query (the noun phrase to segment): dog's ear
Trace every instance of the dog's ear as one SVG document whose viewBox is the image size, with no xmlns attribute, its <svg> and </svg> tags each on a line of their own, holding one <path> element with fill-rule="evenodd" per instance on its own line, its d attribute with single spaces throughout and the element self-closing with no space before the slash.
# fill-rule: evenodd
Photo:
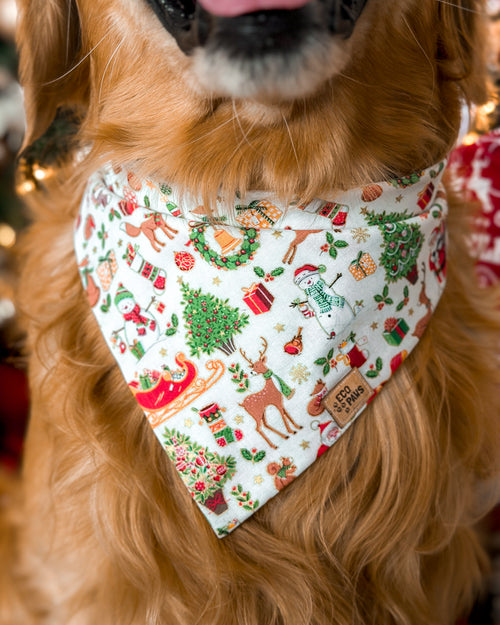
<svg viewBox="0 0 500 625">
<path fill-rule="evenodd" d="M 438 43 L 438 48 L 437 52 L 439 67 L 443 78 L 455 81 L 459 84 L 467 101 L 479 104 L 484 103 L 488 96 L 488 82 L 486 76 L 485 43 L 487 38 L 486 27 L 486 14 L 483 0 L 454 0 L 447 2 L 436 0 L 439 14 Z"/>
<path fill-rule="evenodd" d="M 82 47 L 79 15 L 76 0 L 18 0 L 19 17 L 17 35 L 19 54 L 20 78 L 24 91 L 27 127 L 24 145 L 28 145 L 43 134 L 54 118 L 58 108 L 72 108 L 79 109 L 85 103 L 88 86 L 88 67 Z"/>
</svg>

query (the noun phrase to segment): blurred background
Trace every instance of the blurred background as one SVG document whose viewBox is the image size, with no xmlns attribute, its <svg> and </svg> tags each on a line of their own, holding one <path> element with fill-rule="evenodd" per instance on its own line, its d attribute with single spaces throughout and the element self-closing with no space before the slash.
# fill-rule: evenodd
<svg viewBox="0 0 500 625">
<path fill-rule="evenodd" d="M 22 197 L 35 187 L 36 180 L 16 179 L 16 158 L 22 143 L 24 128 L 22 91 L 17 81 L 17 59 L 14 41 L 16 20 L 15 0 L 0 0 L 0 470 L 15 474 L 19 470 L 24 434 L 29 412 L 29 403 L 23 351 L 23 334 L 19 324 L 14 295 L 18 268 L 16 242 L 29 221 L 27 213 L 23 207 Z M 495 162 L 496 176 L 493 187 L 498 191 L 493 212 L 491 206 L 483 213 L 480 232 L 472 242 L 473 251 L 478 258 L 478 279 L 486 286 L 500 281 L 500 132 L 499 128 L 500 112 L 498 95 L 494 93 L 491 100 L 484 106 L 472 111 L 470 123 L 456 160 L 451 162 L 457 172 L 468 176 L 476 153 L 475 144 L 483 137 L 493 136 L 497 158 Z M 492 556 L 493 566 L 484 598 L 475 607 L 472 613 L 457 625 L 500 625 L 500 507 L 485 520 L 483 528 L 485 542 Z M 500 0 L 489 0 L 488 5 L 492 44 L 487 66 L 494 85 L 500 87 Z"/>
<path fill-rule="evenodd" d="M 28 400 L 27 387 L 21 354 L 23 338 L 17 322 L 14 295 L 16 272 L 15 243 L 20 233 L 27 223 L 27 215 L 15 190 L 15 160 L 23 138 L 24 128 L 23 102 L 21 89 L 17 81 L 17 61 L 14 40 L 16 17 L 15 0 L 0 0 L 0 467 L 9 471 L 15 471 L 18 466 L 28 410 Z"/>
</svg>

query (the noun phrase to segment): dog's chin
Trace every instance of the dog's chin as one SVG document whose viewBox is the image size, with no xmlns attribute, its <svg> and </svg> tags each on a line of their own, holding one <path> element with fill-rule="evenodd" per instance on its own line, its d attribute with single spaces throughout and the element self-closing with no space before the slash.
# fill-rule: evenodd
<svg viewBox="0 0 500 625">
<path fill-rule="evenodd" d="M 304 41 L 296 50 L 288 51 L 276 50 L 255 55 L 248 58 L 243 56 L 235 57 L 225 49 L 216 46 L 200 47 L 193 52 L 192 61 L 192 69 L 196 85 L 204 91 L 215 97 L 228 97 L 236 99 L 249 99 L 266 104 L 286 102 L 309 96 L 315 92 L 329 79 L 343 70 L 349 58 L 349 42 L 341 38 L 326 35 L 321 37 L 312 36 Z"/>
<path fill-rule="evenodd" d="M 215 14 L 204 8 L 204 4 L 218 6 L 212 2 L 203 2 L 163 0 L 148 0 L 165 27 L 175 39 L 180 49 L 190 58 L 195 86 L 212 97 L 227 97 L 269 103 L 288 101 L 309 96 L 331 77 L 342 71 L 348 60 L 354 18 L 347 20 L 338 7 L 345 5 L 334 0 L 299 0 L 296 8 L 288 9 L 276 8 L 258 9 L 262 5 L 283 4 L 281 0 L 261 0 L 244 4 L 255 8 L 252 12 L 229 15 Z"/>
</svg>

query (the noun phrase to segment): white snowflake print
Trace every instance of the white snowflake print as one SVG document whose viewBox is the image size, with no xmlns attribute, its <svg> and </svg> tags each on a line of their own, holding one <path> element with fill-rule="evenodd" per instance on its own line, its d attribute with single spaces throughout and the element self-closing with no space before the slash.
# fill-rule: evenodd
<svg viewBox="0 0 500 625">
<path fill-rule="evenodd" d="M 298 364 L 291 368 L 290 373 L 292 380 L 300 385 L 308 379 L 310 375 L 310 372 L 306 366 L 302 364 Z"/>
<path fill-rule="evenodd" d="M 351 235 L 356 242 L 359 243 L 365 242 L 371 237 L 367 228 L 360 227 L 356 227 L 356 228 L 351 229 Z"/>
</svg>

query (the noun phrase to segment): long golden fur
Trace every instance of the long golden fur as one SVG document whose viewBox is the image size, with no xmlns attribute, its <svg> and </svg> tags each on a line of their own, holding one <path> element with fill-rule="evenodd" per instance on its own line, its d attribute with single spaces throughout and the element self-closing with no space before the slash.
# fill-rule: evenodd
<svg viewBox="0 0 500 625">
<path fill-rule="evenodd" d="M 347 65 L 310 95 L 290 101 L 254 102 L 209 94 L 195 86 L 190 63 L 143 3 L 130 0 L 20 0 L 20 61 L 28 119 L 27 144 L 44 132 L 60 106 L 74 106 L 81 118 L 79 141 L 90 148 L 83 161 L 62 166 L 53 180 L 31 199 L 34 221 L 24 244 L 25 261 L 19 295 L 28 319 L 32 405 L 23 476 L 24 509 L 10 566 L 17 590 L 0 591 L 3 625 L 193 625 L 449 625 L 472 604 L 487 563 L 471 524 L 484 510 L 484 485 L 498 470 L 495 454 L 498 437 L 498 299 L 477 287 L 464 239 L 471 213 L 455 200 L 451 201 L 448 287 L 420 344 L 350 431 L 299 478 L 228 537 L 219 541 L 190 499 L 123 380 L 103 340 L 83 293 L 72 249 L 72 228 L 85 180 L 103 161 L 138 162 L 139 172 L 199 190 L 208 200 L 224 189 L 271 188 L 286 196 L 322 197 L 334 188 L 346 188 L 427 167 L 442 158 L 456 141 L 462 99 L 483 102 L 485 94 L 480 0 L 370 0 L 352 38 Z"/>
</svg>

